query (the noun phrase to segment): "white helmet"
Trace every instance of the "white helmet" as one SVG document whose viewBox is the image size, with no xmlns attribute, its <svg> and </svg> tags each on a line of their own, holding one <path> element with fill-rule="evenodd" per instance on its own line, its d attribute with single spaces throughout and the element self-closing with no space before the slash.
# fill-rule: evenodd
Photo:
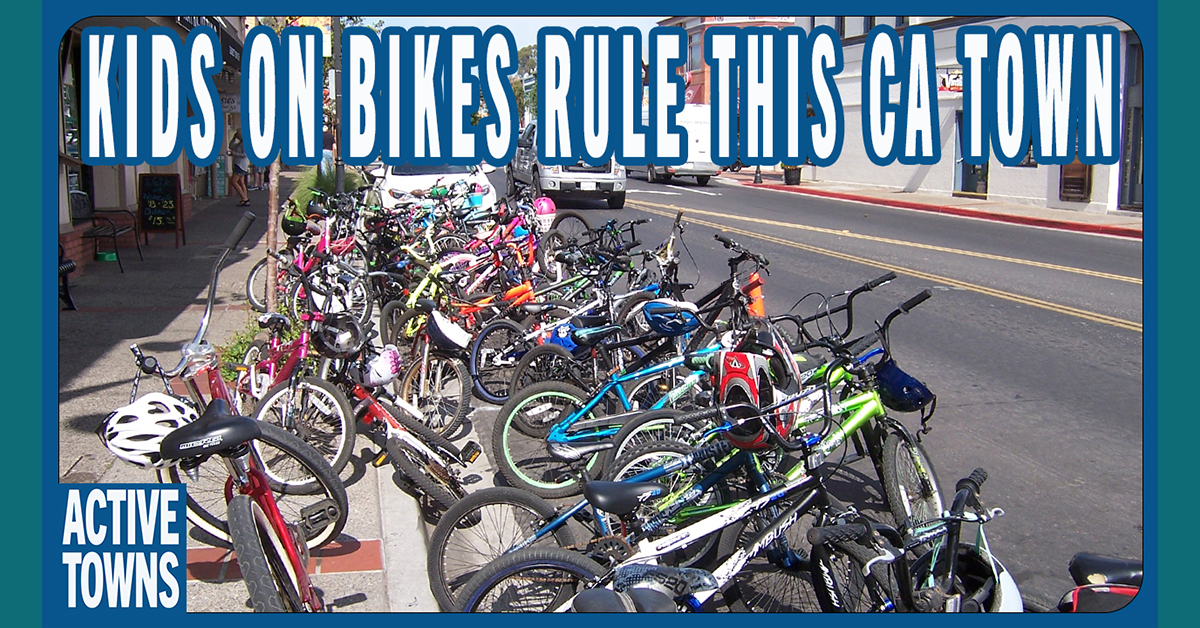
<svg viewBox="0 0 1200 628">
<path fill-rule="evenodd" d="M 159 447 L 165 435 L 199 418 L 199 413 L 192 401 L 153 391 L 143 396 L 133 403 L 111 413 L 97 429 L 97 433 L 103 443 L 116 457 L 138 467 L 148 469 L 169 466 L 173 461 L 162 460 Z"/>
<path fill-rule="evenodd" d="M 370 360 L 363 374 L 363 383 L 367 386 L 375 387 L 387 385 L 397 378 L 401 370 L 401 355 L 396 346 L 390 344 L 385 346 L 382 352 Z"/>
</svg>

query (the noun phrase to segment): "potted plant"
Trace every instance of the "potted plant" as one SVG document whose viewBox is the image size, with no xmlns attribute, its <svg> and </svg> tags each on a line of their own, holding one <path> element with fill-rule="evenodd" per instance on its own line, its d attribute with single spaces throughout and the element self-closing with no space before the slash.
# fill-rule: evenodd
<svg viewBox="0 0 1200 628">
<path fill-rule="evenodd" d="M 785 163 L 782 164 L 784 183 L 786 185 L 799 185 L 801 178 L 801 165 L 790 165 Z"/>
</svg>

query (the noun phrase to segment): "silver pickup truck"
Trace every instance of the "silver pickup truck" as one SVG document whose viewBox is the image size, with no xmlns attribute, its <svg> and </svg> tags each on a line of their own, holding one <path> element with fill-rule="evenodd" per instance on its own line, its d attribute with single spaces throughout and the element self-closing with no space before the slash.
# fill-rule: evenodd
<svg viewBox="0 0 1200 628">
<path fill-rule="evenodd" d="M 600 165 L 588 165 L 581 160 L 575 164 L 564 166 L 542 166 L 537 162 L 536 123 L 532 121 L 523 131 L 518 140 L 514 158 L 506 168 L 506 178 L 510 191 L 517 182 L 533 186 L 536 196 L 548 196 L 560 202 L 568 198 L 604 198 L 612 210 L 624 207 L 626 195 L 626 169 L 612 160 Z"/>
</svg>

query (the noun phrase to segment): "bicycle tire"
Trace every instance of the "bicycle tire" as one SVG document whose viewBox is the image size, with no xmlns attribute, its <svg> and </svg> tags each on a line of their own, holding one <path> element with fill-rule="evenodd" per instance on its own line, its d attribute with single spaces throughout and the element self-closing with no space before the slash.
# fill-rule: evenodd
<svg viewBox="0 0 1200 628">
<path fill-rule="evenodd" d="M 483 401 L 498 405 L 504 404 L 508 399 L 508 388 L 513 371 L 520 359 L 531 348 L 528 343 L 519 340 L 525 333 L 525 328 L 510 320 L 502 319 L 493 322 L 482 329 L 471 345 L 469 368 L 475 395 Z M 505 351 L 511 345 L 514 349 Z"/>
<path fill-rule="evenodd" d="M 391 439 L 388 444 L 389 457 L 395 468 L 415 489 L 428 498 L 432 505 L 439 511 L 447 510 L 466 494 L 460 487 L 453 487 L 447 484 L 445 479 L 439 478 L 430 469 L 431 463 L 407 445 L 396 439 Z"/>
<path fill-rule="evenodd" d="M 566 245 L 568 236 L 564 233 L 555 229 L 550 229 L 541 235 L 538 241 L 538 246 L 535 252 L 535 260 L 538 266 L 538 273 L 554 282 L 563 280 L 567 274 L 563 264 L 555 260 L 555 254 Z"/>
<path fill-rule="evenodd" d="M 577 478 L 561 479 L 569 474 L 571 466 L 548 455 L 544 437 L 528 436 L 514 425 L 514 414 L 544 405 L 549 406 L 539 412 L 552 412 L 555 404 L 562 406 L 559 414 L 582 406 L 589 395 L 577 387 L 561 382 L 544 382 L 526 388 L 508 401 L 496 416 L 491 439 L 492 461 L 511 486 L 526 489 L 543 498 L 554 499 L 579 494 L 582 489 Z M 585 467 L 589 476 L 599 475 L 602 456 L 594 454 Z"/>
<path fill-rule="evenodd" d="M 934 468 L 923 446 L 914 439 L 907 438 L 896 432 L 891 432 L 885 440 L 882 455 L 882 475 L 881 479 L 889 508 L 899 527 L 903 525 L 911 510 L 913 523 L 920 523 L 938 518 L 944 510 L 939 481 Z"/>
<path fill-rule="evenodd" d="M 469 494 L 444 513 L 431 535 L 427 555 L 427 570 L 432 593 L 444 611 L 455 609 L 457 591 L 480 569 L 532 534 L 537 523 L 551 520 L 557 512 L 553 504 L 527 491 L 510 487 L 491 487 Z M 534 545 L 553 543 L 560 547 L 568 547 L 575 543 L 573 534 L 565 524 L 540 539 Z M 496 524 L 496 530 L 485 530 L 489 523 Z"/>
<path fill-rule="evenodd" d="M 646 303 L 657 298 L 656 294 L 650 291 L 642 290 L 625 298 L 617 312 L 614 321 L 622 326 L 628 338 L 636 338 L 650 333 L 651 329 L 642 314 L 642 310 Z"/>
<path fill-rule="evenodd" d="M 257 407 L 257 400 L 253 395 L 250 382 L 245 380 L 248 376 L 248 372 L 244 375 L 240 372 L 238 378 L 231 388 L 234 395 L 233 411 L 240 416 L 252 416 Z M 241 364 L 247 366 L 254 366 L 267 357 L 269 350 L 269 344 L 262 340 L 253 340 L 247 348 L 241 360 Z M 266 377 L 266 384 L 269 385 L 269 376 L 265 373 L 258 373 L 262 377 Z"/>
<path fill-rule="evenodd" d="M 578 239 L 582 238 L 586 240 L 587 232 L 592 229 L 591 225 L 581 213 L 574 211 L 556 211 L 555 217 L 551 224 L 551 229 L 559 230 L 568 236 Z"/>
<path fill-rule="evenodd" d="M 598 578 L 607 572 L 606 568 L 588 558 L 570 550 L 547 547 L 532 547 L 501 556 L 482 569 L 460 590 L 456 612 L 542 612 L 552 610 L 567 602 L 577 592 L 577 585 Z M 481 609 L 490 593 L 508 581 L 513 587 L 523 581 L 536 587 L 540 583 L 550 584 L 546 591 L 548 599 L 539 604 L 535 597 L 535 590 L 528 589 L 503 596 L 507 600 L 525 603 L 527 607 L 518 609 L 499 607 L 503 600 L 499 600 L 487 610 Z M 526 575 L 522 574 L 535 571 L 558 572 L 562 576 Z M 561 581 L 567 587 L 551 587 L 557 581 Z"/>
<path fill-rule="evenodd" d="M 613 438 L 614 447 L 607 452 L 605 468 L 609 468 L 625 452 L 642 443 L 660 440 L 672 440 L 692 445 L 688 440 L 681 437 L 684 431 L 692 431 L 688 426 L 676 426 L 673 419 L 683 413 L 673 408 L 663 408 L 663 409 L 647 411 L 629 420 Z"/>
<path fill-rule="evenodd" d="M 410 403 L 421 412 L 425 427 L 444 437 L 454 434 L 471 410 L 470 398 L 471 394 L 470 378 L 466 365 L 458 358 L 431 351 L 423 364 L 411 364 L 398 380 L 397 395 Z M 422 390 L 419 381 L 422 368 L 426 370 L 428 386 L 438 388 Z M 457 381 L 457 391 L 453 383 Z"/>
<path fill-rule="evenodd" d="M 728 591 L 736 590 L 740 594 L 730 602 L 730 610 L 736 612 L 818 612 L 820 607 L 808 568 L 785 571 L 772 563 L 766 555 L 765 547 L 760 553 L 750 558 L 735 577 L 726 593 L 726 598 L 729 602 Z M 763 514 L 756 514 L 723 530 L 717 556 L 724 559 L 743 547 L 761 528 L 764 518 Z M 802 513 L 800 518 L 784 532 L 789 546 L 801 553 L 806 553 L 809 546 L 805 537 L 806 530 L 813 525 L 814 519 L 813 515 Z"/>
<path fill-rule="evenodd" d="M 544 344 L 535 347 L 525 354 L 514 369 L 509 390 L 510 397 L 527 386 L 544 381 L 572 381 L 574 377 L 572 373 L 575 358 L 570 352 L 560 345 L 554 344 Z"/>
<path fill-rule="evenodd" d="M 246 292 L 247 300 L 253 310 L 257 312 L 263 313 L 267 312 L 267 303 L 266 292 L 268 285 L 268 279 L 266 271 L 269 259 L 264 257 L 253 266 L 247 276 L 246 285 Z"/>
<path fill-rule="evenodd" d="M 231 538 L 243 579 L 250 597 L 251 605 L 255 613 L 295 611 L 299 609 L 290 606 L 294 603 L 289 592 L 280 591 L 282 583 L 268 561 L 265 547 L 271 541 L 264 539 L 254 510 L 256 506 L 248 495 L 236 495 L 228 504 L 228 518 Z"/>
<path fill-rule="evenodd" d="M 292 433 L 268 423 L 259 423 L 260 434 L 253 446 L 256 458 L 269 471 L 268 476 L 277 507 L 288 521 L 299 520 L 300 512 L 306 507 L 326 499 L 333 500 L 341 516 L 323 528 L 311 530 L 305 542 L 309 549 L 320 548 L 335 539 L 345 527 L 349 514 L 348 498 L 343 482 L 316 450 Z M 158 471 L 157 478 L 160 483 L 187 483 L 187 519 L 218 543 L 228 544 L 230 540 L 227 519 L 215 514 L 226 512 L 225 490 L 230 478 L 222 458 L 212 456 L 195 469 L 195 479 L 175 465 Z M 278 481 L 281 475 L 294 476 L 298 481 Z"/>
<path fill-rule="evenodd" d="M 628 450 L 605 470 L 603 479 L 607 481 L 623 481 L 645 471 L 682 458 L 694 452 L 694 448 L 683 443 L 672 441 L 652 441 Z M 695 539 L 688 545 L 671 553 L 660 556 L 665 564 L 678 567 L 702 567 L 715 560 L 722 531 L 716 531 L 702 538 Z M 713 466 L 705 465 L 706 469 L 697 470 L 694 464 L 655 481 L 668 487 L 664 497 L 672 495 L 682 486 L 696 485 Z M 696 500 L 695 505 L 719 506 L 730 503 L 729 489 L 722 481 L 712 488 L 706 498 Z M 660 530 L 662 536 L 668 534 L 700 520 L 694 518 L 674 526 L 666 525 Z M 660 505 L 665 507 L 670 504 L 656 504 L 646 503 L 646 516 L 658 515 Z M 619 529 L 619 518 L 609 516 L 609 529 Z"/>
<path fill-rule="evenodd" d="M 292 417 L 296 424 L 284 428 L 297 434 L 319 451 L 336 473 L 340 473 L 347 463 L 352 452 L 356 434 L 356 423 L 353 411 L 345 395 L 339 388 L 319 378 L 306 376 L 290 381 L 284 381 L 269 390 L 253 413 L 256 420 L 284 427 L 283 416 L 278 404 L 286 402 L 289 391 L 301 392 L 301 396 L 297 406 L 301 411 L 299 418 Z"/>
</svg>

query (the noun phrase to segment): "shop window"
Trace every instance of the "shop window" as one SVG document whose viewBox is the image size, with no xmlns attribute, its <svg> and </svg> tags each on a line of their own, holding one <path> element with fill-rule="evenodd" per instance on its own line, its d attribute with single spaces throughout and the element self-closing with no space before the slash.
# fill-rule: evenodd
<svg viewBox="0 0 1200 628">
<path fill-rule="evenodd" d="M 1074 202 L 1090 202 L 1092 186 L 1092 166 L 1080 163 L 1077 158 L 1073 163 L 1061 166 L 1060 183 L 1060 200 Z"/>
</svg>

